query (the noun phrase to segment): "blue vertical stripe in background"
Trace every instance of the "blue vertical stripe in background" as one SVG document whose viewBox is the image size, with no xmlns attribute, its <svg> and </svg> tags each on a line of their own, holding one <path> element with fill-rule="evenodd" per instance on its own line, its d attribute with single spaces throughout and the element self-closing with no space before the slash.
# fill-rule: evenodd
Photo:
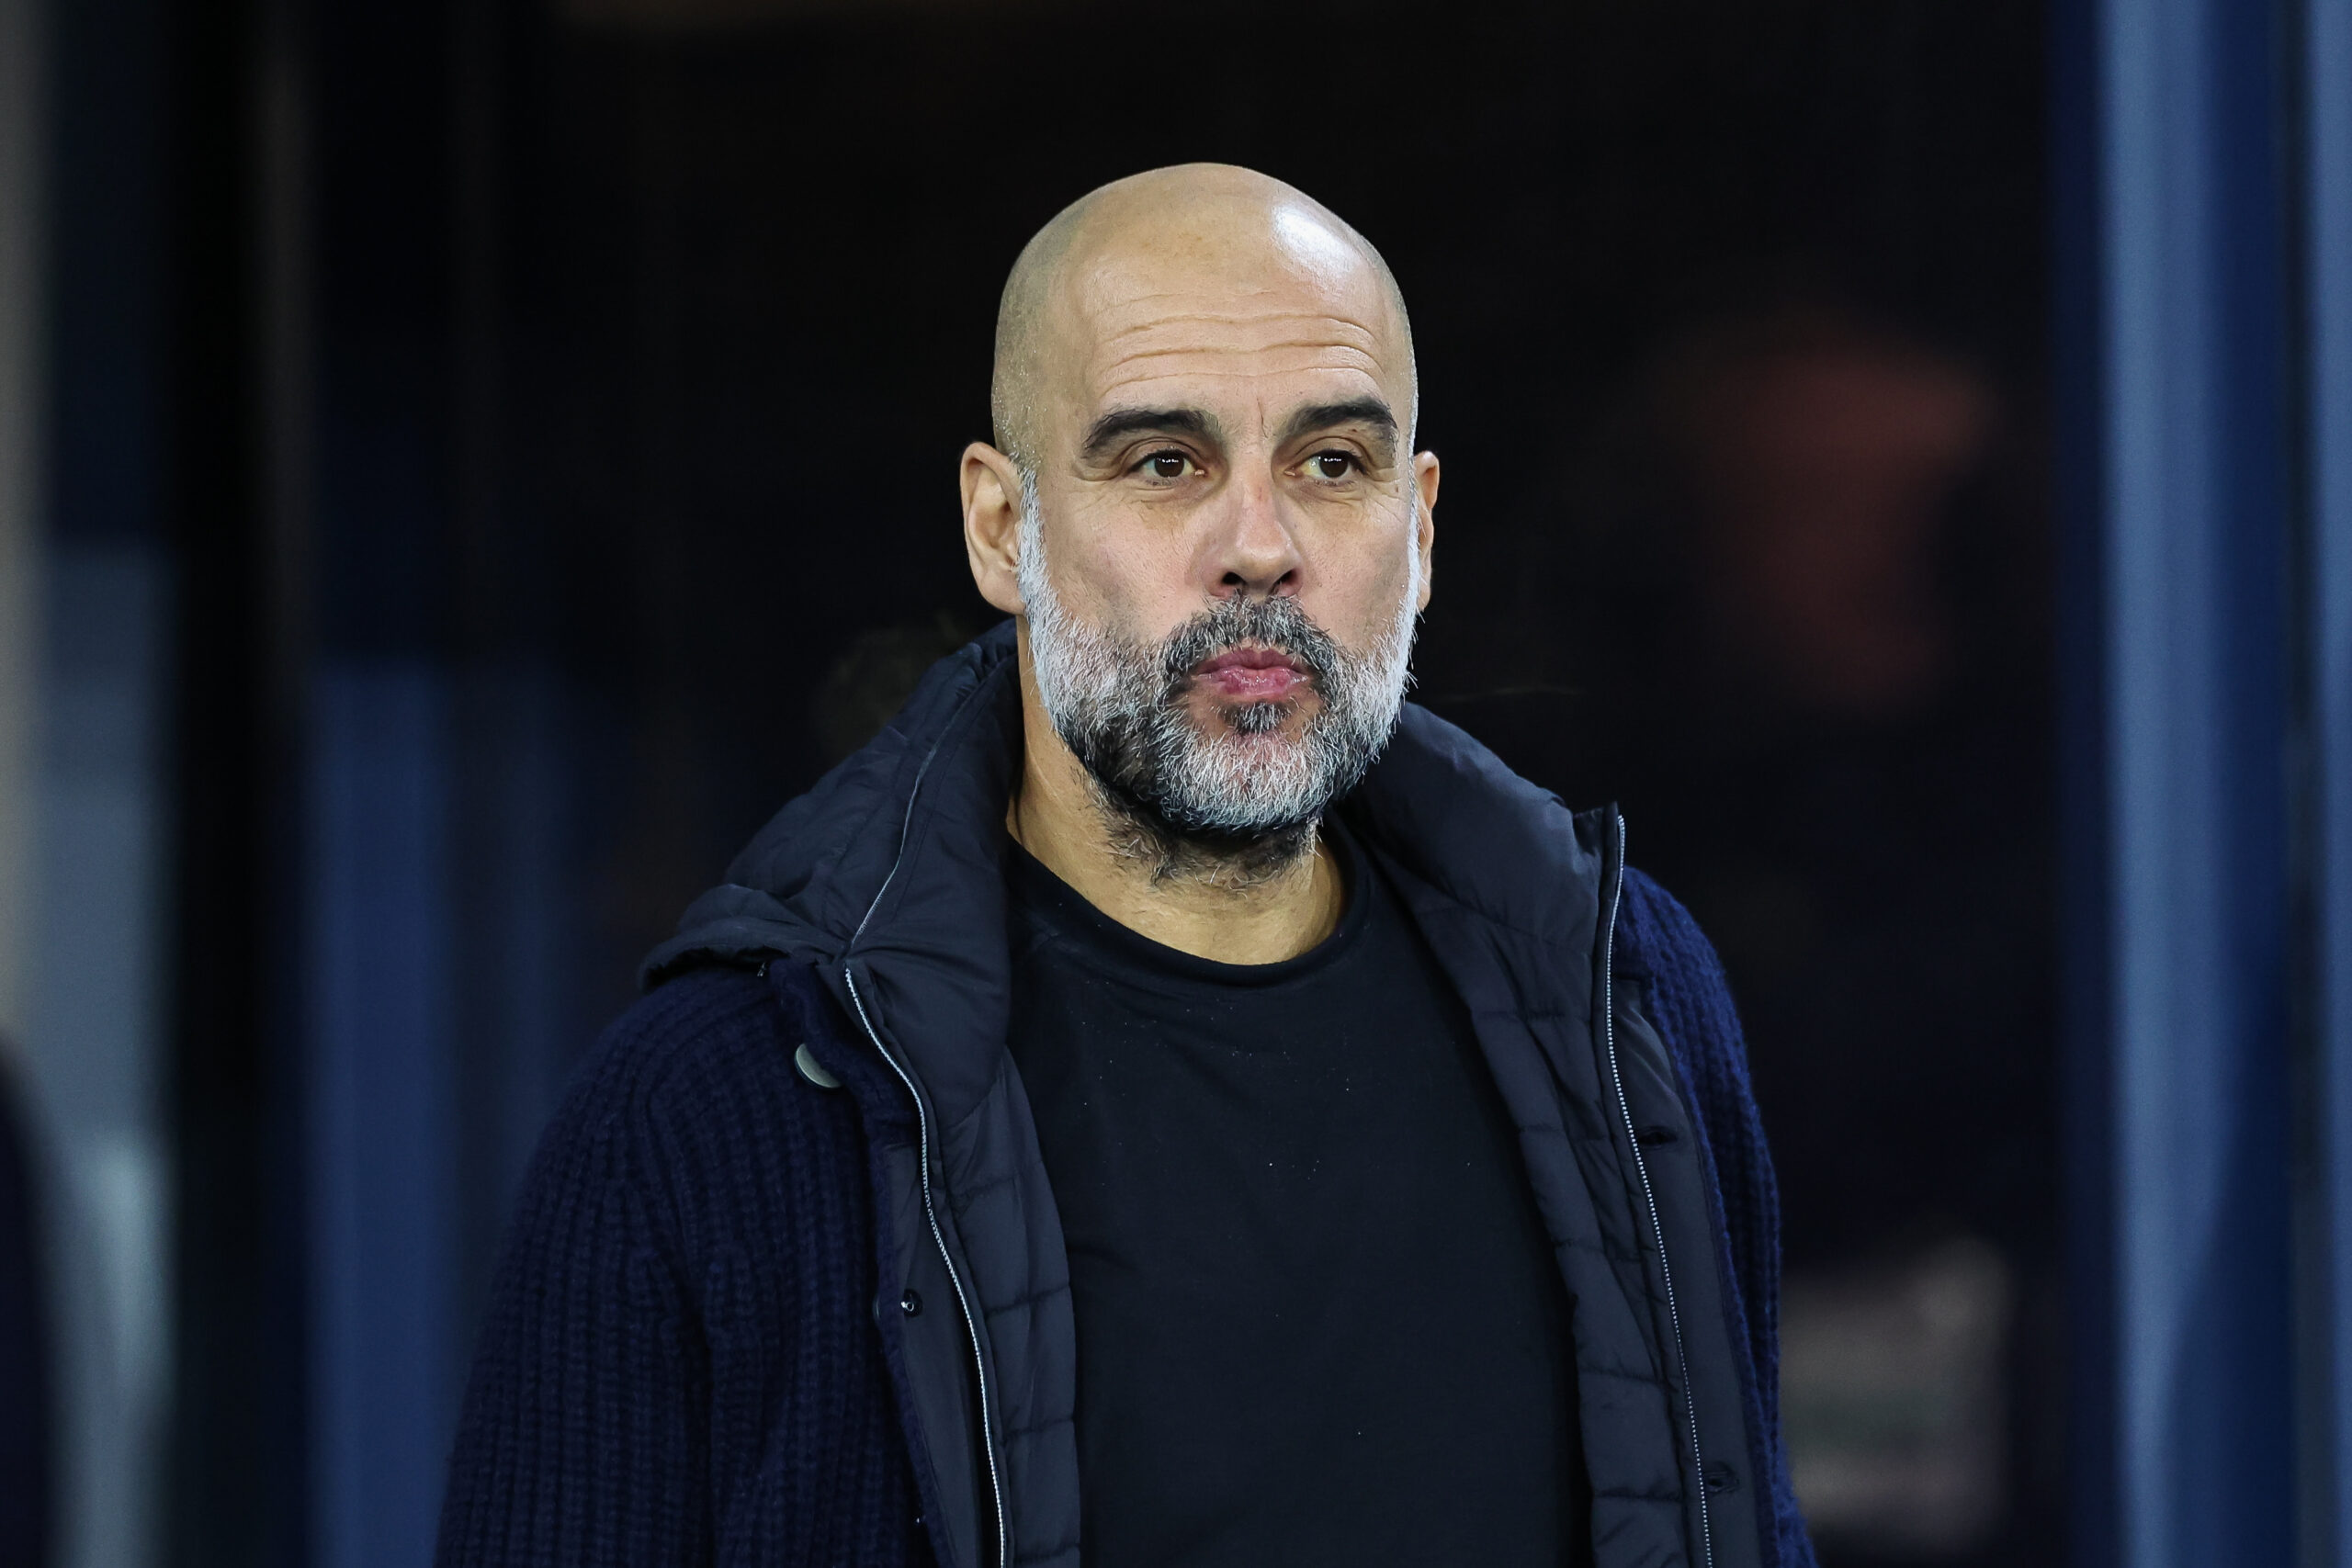
<svg viewBox="0 0 2352 1568">
<path fill-rule="evenodd" d="M 311 720 L 308 1059 L 311 1154 L 311 1245 L 314 1303 L 311 1442 L 317 1568 L 410 1568 L 429 1562 L 447 1436 L 453 1425 L 450 1369 L 461 1353 L 451 1239 L 457 1096 L 453 1093 L 449 718 L 446 675 L 423 660 L 329 665 L 316 672 Z"/>
<path fill-rule="evenodd" d="M 2328 1542 L 2334 1562 L 2352 1562 L 2352 0 L 2310 0 L 2303 35 L 2304 160 L 2307 395 L 2311 546 L 2309 576 L 2311 744 L 2316 788 L 2314 1007 L 2321 1082 L 2325 1088 L 2326 1231 L 2334 1245 L 2327 1269 L 2333 1393 L 2331 1408 L 2333 1525 Z"/>
<path fill-rule="evenodd" d="M 2345 1562 L 2352 1495 L 2352 0 L 2286 0 L 2276 7 L 2198 0 L 2086 0 L 2060 8 L 2055 53 L 2063 500 L 2070 532 L 2066 655 L 2070 942 L 2076 1353 L 2076 1561 L 2143 1568 Z M 2326 1104 L 2297 1144 L 2297 1028 L 2308 1027 Z M 2291 1221 L 2298 1187 L 2324 1209 L 2299 1233 Z M 2317 1390 L 2324 1416 L 2301 1430 L 2295 1420 Z"/>
<path fill-rule="evenodd" d="M 2297 1398 L 2324 1369 L 2298 1365 L 2295 1180 L 2334 1192 L 2334 1210 L 2304 1239 L 2331 1254 L 2301 1279 L 2344 1279 L 2350 1113 L 2335 1120 L 2326 1183 L 2296 1148 L 2296 1020 L 2323 1015 L 2343 1064 L 2343 932 L 2345 878 L 2345 531 L 2343 316 L 2351 143 L 2344 0 L 2083 0 L 2057 17 L 2062 365 L 2075 364 L 2062 457 L 2074 578 L 2061 604 L 2087 632 L 2067 640 L 2072 837 L 2075 1078 L 2076 1302 L 2076 1561 L 2145 1568 L 2339 1561 L 2345 1487 L 2298 1494 Z M 2322 751 L 2324 866 L 2297 860 L 2298 744 Z M 2328 963 L 2298 967 L 2297 887 L 2315 888 Z M 2318 1308 L 2340 1344 L 2350 1292 Z M 2304 1437 L 2344 1424 L 2341 1400 Z"/>
<path fill-rule="evenodd" d="M 2101 70 L 2105 344 L 2107 773 L 2115 1201 L 2117 1454 L 2124 1558 L 2146 1568 L 2251 1568 L 2290 1561 L 2294 1538 L 2286 960 L 2285 508 L 2278 48 L 2266 11 L 2219 0 L 2113 0 Z"/>
</svg>

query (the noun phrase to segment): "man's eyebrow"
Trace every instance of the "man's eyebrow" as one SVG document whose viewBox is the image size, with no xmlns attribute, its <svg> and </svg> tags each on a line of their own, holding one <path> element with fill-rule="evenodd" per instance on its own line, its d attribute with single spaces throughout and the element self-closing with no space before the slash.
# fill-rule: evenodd
<svg viewBox="0 0 2352 1568">
<path fill-rule="evenodd" d="M 1381 399 L 1369 396 L 1338 402 L 1307 406 L 1295 411 L 1287 422 L 1281 438 L 1284 445 L 1311 434 L 1351 423 L 1370 425 L 1392 446 L 1398 435 L 1398 423 L 1389 406 Z"/>
<path fill-rule="evenodd" d="M 1098 418 L 1088 427 L 1080 445 L 1080 457 L 1089 459 L 1100 457 L 1123 439 L 1140 433 L 1164 433 L 1204 436 L 1213 434 L 1212 423 L 1206 414 L 1197 409 L 1182 408 L 1158 409 L 1133 408 L 1110 411 Z"/>
</svg>

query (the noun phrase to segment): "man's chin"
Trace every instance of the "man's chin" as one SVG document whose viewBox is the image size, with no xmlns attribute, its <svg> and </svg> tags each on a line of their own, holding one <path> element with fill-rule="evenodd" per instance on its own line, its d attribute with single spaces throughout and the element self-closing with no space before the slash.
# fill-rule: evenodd
<svg viewBox="0 0 2352 1568">
<path fill-rule="evenodd" d="M 1190 705 L 1193 729 L 1204 743 L 1215 745 L 1236 741 L 1251 742 L 1285 741 L 1294 745 L 1304 744 L 1305 731 L 1320 708 L 1320 699 L 1310 694 L 1298 697 L 1247 704 L 1228 704 L 1198 697 Z"/>
<path fill-rule="evenodd" d="M 1192 787 L 1165 788 L 1171 781 L 1146 782 L 1089 766 L 1100 803 L 1134 835 L 1125 848 L 1157 861 L 1159 876 L 1213 872 L 1212 880 L 1250 882 L 1281 869 L 1310 844 L 1325 802 L 1267 798 L 1283 794 L 1275 781 L 1283 774 L 1295 775 L 1306 746 L 1275 731 L 1254 737 L 1226 731 L 1201 739 L 1188 764 Z M 1202 770 L 1223 776 L 1216 786 L 1206 788 Z"/>
</svg>

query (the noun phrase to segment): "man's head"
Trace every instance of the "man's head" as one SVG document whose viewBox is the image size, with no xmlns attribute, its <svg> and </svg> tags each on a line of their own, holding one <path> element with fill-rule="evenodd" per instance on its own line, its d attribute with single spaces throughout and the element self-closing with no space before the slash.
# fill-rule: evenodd
<svg viewBox="0 0 2352 1568">
<path fill-rule="evenodd" d="M 967 551 L 983 596 L 1022 618 L 1025 692 L 1092 777 L 1103 806 L 1165 869 L 1248 874 L 1277 868 L 1306 846 L 1325 804 L 1361 777 L 1391 729 L 1407 672 L 1414 615 L 1427 602 L 1437 459 L 1411 450 L 1417 396 L 1409 326 L 1393 276 L 1363 238 L 1302 192 L 1245 169 L 1191 164 L 1136 175 L 1095 191 L 1057 217 L 1023 250 L 1003 293 L 993 389 L 997 445 L 968 447 L 962 472 Z"/>
</svg>

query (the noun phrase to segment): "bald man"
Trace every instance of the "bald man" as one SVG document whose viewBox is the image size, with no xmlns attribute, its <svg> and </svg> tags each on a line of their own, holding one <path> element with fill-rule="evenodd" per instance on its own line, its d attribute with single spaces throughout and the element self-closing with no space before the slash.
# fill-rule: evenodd
<svg viewBox="0 0 2352 1568">
<path fill-rule="evenodd" d="M 1615 811 L 1574 815 L 1404 696 L 1415 620 L 1430 597 L 1439 460 L 1417 447 L 1414 348 L 1401 292 L 1363 236 L 1298 190 L 1247 170 L 1196 164 L 1133 176 L 1082 197 L 1028 243 L 1003 291 L 993 385 L 994 438 L 962 454 L 963 540 L 978 591 L 1011 619 L 935 669 L 884 734 L 780 813 L 647 964 L 648 996 L 610 1032 L 547 1135 L 513 1225 L 453 1461 L 439 1552 L 446 1564 L 1453 1564 L 1804 1568 L 1813 1558 L 1787 1484 L 1775 1411 L 1775 1190 L 1715 959 L 1679 906 L 1626 865 Z"/>
</svg>

